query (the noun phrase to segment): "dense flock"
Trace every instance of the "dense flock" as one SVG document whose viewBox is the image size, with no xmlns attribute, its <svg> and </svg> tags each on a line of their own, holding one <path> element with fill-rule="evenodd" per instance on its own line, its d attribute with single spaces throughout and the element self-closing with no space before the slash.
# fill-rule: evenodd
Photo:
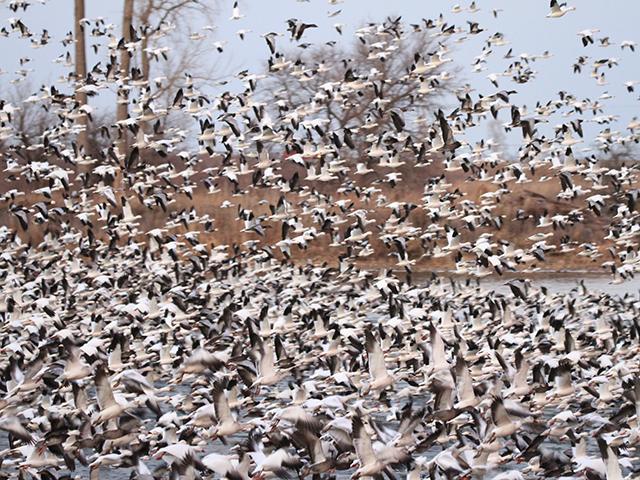
<svg viewBox="0 0 640 480">
<path fill-rule="evenodd" d="M 56 43 L 69 75 L 20 99 L 0 97 L 0 478 L 264 479 L 275 478 L 502 479 L 550 478 L 620 480 L 640 476 L 640 296 L 589 291 L 583 282 L 567 293 L 553 292 L 526 278 L 527 272 L 554 268 L 559 259 L 582 258 L 620 284 L 638 271 L 638 176 L 636 163 L 614 158 L 640 142 L 640 121 L 608 113 L 609 93 L 586 99 L 568 91 L 542 93 L 534 108 L 517 103 L 518 89 L 527 89 L 554 52 L 517 53 L 517 39 L 507 39 L 499 27 L 505 13 L 484 0 L 465 3 L 432 18 L 388 18 L 356 27 L 352 53 L 338 50 L 346 25 L 334 23 L 336 39 L 316 48 L 305 40 L 321 27 L 312 19 L 284 19 L 279 32 L 252 32 L 244 27 L 243 3 L 234 2 L 218 21 L 239 23 L 238 36 L 263 35 L 266 67 L 257 71 L 245 69 L 214 86 L 184 71 L 177 80 L 150 76 L 148 63 L 174 62 L 172 13 L 201 2 L 160 2 L 168 12 L 157 25 L 134 23 L 142 0 L 124 0 L 124 24 L 110 24 L 101 18 L 79 18 L 76 29 L 61 39 L 29 28 L 29 15 L 39 2 L 3 1 L 10 15 L 0 34 L 37 48 Z M 570 36 L 585 53 L 567 65 L 578 80 L 606 89 L 611 70 L 638 64 L 635 41 L 593 28 Z M 480 45 L 470 69 L 488 78 L 492 91 L 481 92 L 460 78 L 454 55 L 457 42 Z M 80 76 L 72 52 L 80 33 L 100 59 Z M 227 46 L 207 25 L 187 37 L 221 53 Z M 560 22 L 581 9 L 551 0 L 545 21 Z M 518 147 L 509 154 L 488 132 L 490 123 Z M 505 275 L 505 291 L 485 288 L 478 277 Z M 48 116 L 37 132 L 25 114 L 35 108 Z M 106 121 L 104 96 L 116 98 L 118 118 Z M 24 83 L 33 70 L 25 56 L 13 80 Z M 636 80 L 623 83 L 627 100 L 637 107 Z M 418 269 L 437 259 L 445 272 L 418 275 Z M 342 1 L 328 0 L 328 17 L 340 21 Z M 522 193 L 547 202 L 533 209 L 518 200 Z M 482 9 L 491 11 L 491 26 L 474 20 Z M 506 68 L 487 71 L 496 56 Z"/>
</svg>

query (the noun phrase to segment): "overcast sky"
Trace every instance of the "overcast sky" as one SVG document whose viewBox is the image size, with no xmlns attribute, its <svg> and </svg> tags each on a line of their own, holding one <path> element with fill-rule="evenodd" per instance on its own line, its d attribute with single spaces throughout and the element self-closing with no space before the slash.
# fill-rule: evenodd
<svg viewBox="0 0 640 480">
<path fill-rule="evenodd" d="M 548 0 L 477 0 L 480 12 L 455 14 L 451 10 L 456 3 L 440 0 L 345 0 L 332 6 L 327 0 L 239 0 L 243 19 L 231 22 L 232 0 L 218 0 L 219 10 L 214 31 L 211 35 L 211 61 L 218 65 L 220 73 L 230 75 L 244 69 L 258 71 L 263 68 L 269 53 L 266 43 L 260 35 L 272 31 L 285 32 L 287 19 L 294 18 L 318 24 L 319 28 L 307 31 L 304 38 L 305 42 L 322 43 L 330 40 L 352 43 L 353 31 L 367 21 L 379 21 L 390 15 L 401 15 L 407 23 L 419 23 L 422 18 L 435 18 L 442 11 L 446 21 L 467 28 L 466 20 L 476 20 L 487 30 L 460 44 L 455 44 L 452 56 L 463 69 L 463 80 L 469 83 L 480 93 L 491 93 L 495 91 L 487 79 L 487 74 L 505 69 L 509 61 L 501 57 L 511 47 L 515 56 L 521 53 L 540 54 L 547 49 L 554 55 L 551 59 L 534 63 L 537 77 L 526 85 L 517 85 L 506 79 L 501 80 L 501 88 L 518 90 L 514 102 L 532 107 L 537 102 L 555 98 L 560 90 L 570 91 L 581 97 L 596 98 L 606 92 L 614 97 L 605 101 L 608 113 L 620 115 L 619 128 L 623 128 L 638 111 L 638 91 L 634 94 L 626 93 L 624 81 L 640 79 L 640 52 L 620 51 L 619 44 L 624 40 L 640 41 L 640 32 L 636 25 L 640 17 L 640 1 L 572 0 L 577 10 L 559 19 L 547 19 Z M 19 38 L 14 32 L 7 38 L 1 38 L 0 82 L 3 91 L 10 87 L 10 81 L 16 78 L 20 58 L 27 57 L 33 59 L 23 67 L 35 70 L 30 75 L 33 84 L 54 82 L 66 70 L 51 61 L 65 51 L 58 40 L 73 27 L 72 0 L 49 0 L 46 5 L 34 0 L 26 13 L 15 13 L 4 7 L 0 12 L 6 27 L 10 17 L 22 17 L 33 32 L 39 34 L 43 28 L 47 29 L 55 40 L 48 46 L 34 50 L 28 40 Z M 572 73 L 571 65 L 579 55 L 589 55 L 590 59 L 613 57 L 620 59 L 620 66 L 606 71 L 609 84 L 601 87 L 587 73 L 577 76 Z M 511 45 L 496 47 L 485 71 L 474 74 L 469 67 L 474 57 L 479 54 L 486 38 L 496 32 L 502 32 Z M 102 16 L 109 23 L 119 24 L 122 4 L 119 0 L 86 0 L 87 16 L 91 18 Z M 607 48 L 595 46 L 583 47 L 576 33 L 581 30 L 600 28 L 599 37 L 609 36 L 614 46 Z M 218 54 L 213 46 L 214 41 L 226 42 L 224 53 Z M 241 29 L 250 29 L 243 42 L 235 32 Z M 278 45 L 290 47 L 288 36 L 278 38 Z M 342 36 L 332 27 L 337 22 L 345 25 Z M 192 19 L 195 28 L 202 27 L 202 19 Z M 502 10 L 496 20 L 491 13 L 494 9 Z M 339 15 L 329 18 L 327 13 L 342 10 Z M 463 1 L 459 4 L 466 8 L 471 1 Z M 98 59 L 90 57 L 89 67 Z"/>
</svg>

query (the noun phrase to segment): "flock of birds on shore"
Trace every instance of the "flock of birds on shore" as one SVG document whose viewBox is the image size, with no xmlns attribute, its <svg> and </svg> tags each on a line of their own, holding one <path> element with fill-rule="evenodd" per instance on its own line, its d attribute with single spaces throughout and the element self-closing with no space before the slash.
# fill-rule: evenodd
<svg viewBox="0 0 640 480">
<path fill-rule="evenodd" d="M 611 271 L 614 284 L 626 280 L 638 269 L 637 238 L 639 231 L 637 166 L 605 164 L 603 157 L 640 142 L 640 120 L 633 119 L 622 132 L 615 129 L 620 120 L 606 112 L 609 93 L 592 100 L 564 91 L 528 110 L 504 84 L 524 85 L 536 78 L 536 67 L 553 53 L 515 55 L 504 35 L 472 20 L 485 2 L 453 7 L 451 15 L 470 14 L 465 27 L 447 22 L 443 15 L 411 24 L 394 17 L 356 29 L 356 41 L 367 49 L 370 61 L 386 62 L 416 35 L 432 37 L 432 51 L 417 52 L 400 78 L 385 78 L 380 69 L 361 69 L 348 59 L 331 66 L 282 50 L 282 32 L 263 34 L 269 59 L 265 73 L 239 72 L 241 92 L 206 95 L 189 74 L 164 106 L 157 95 L 164 79 L 143 80 L 135 62 L 129 73 L 120 71 L 121 52 L 138 53 L 149 28 L 134 25 L 121 39 L 103 19 L 82 20 L 96 51 L 108 53 L 83 79 L 67 78 L 75 88 L 45 86 L 18 105 L 0 98 L 3 184 L 16 186 L 0 193 L 0 286 L 0 478 L 266 479 L 271 478 L 477 479 L 576 478 L 619 480 L 640 476 L 640 297 L 588 291 L 583 282 L 568 293 L 555 293 L 524 280 L 509 280 L 506 294 L 486 289 L 477 281 L 432 278 L 415 283 L 413 267 L 421 259 L 448 258 L 456 272 L 477 277 L 538 269 L 552 253 L 586 257 Z M 489 58 L 502 48 L 509 67 L 487 75 L 496 92 L 477 96 L 469 85 L 449 87 L 455 66 L 448 44 L 486 36 L 472 71 L 485 72 Z M 85 115 L 92 123 L 97 109 L 77 102 L 78 90 L 93 98 L 110 89 L 133 107 L 127 119 L 95 128 L 106 144 L 92 155 L 76 142 Z M 293 105 L 278 91 L 268 102 L 261 99 L 259 85 L 284 74 L 306 83 L 340 65 L 343 69 L 334 80 L 322 83 L 305 104 Z M 509 217 L 501 209 L 517 185 L 556 183 L 558 212 L 533 213 L 516 206 Z M 13 15 L 0 35 L 25 38 L 36 49 L 56 41 L 46 30 L 38 35 L 28 27 L 29 2 L 12 0 L 7 4 Z M 522 143 L 513 161 L 492 141 L 467 142 L 465 132 L 493 120 Z M 603 87 L 620 58 L 580 56 L 570 68 Z M 593 29 L 577 33 L 583 49 L 618 50 L 635 63 L 636 42 L 610 38 Z M 366 116 L 339 128 L 324 116 L 330 101 L 348 108 L 375 92 Z M 16 119 L 28 104 L 47 109 L 54 119 L 40 136 L 28 139 Z M 420 205 L 401 199 L 406 171 L 439 168 L 439 175 L 426 179 Z M 220 211 L 237 208 L 238 241 L 217 245 L 210 239 L 231 226 L 201 210 L 215 200 Z M 381 244 L 405 275 L 371 272 L 359 264 Z M 457 105 L 425 115 L 411 106 L 452 87 Z M 303 39 L 317 24 L 291 18 L 283 24 L 292 44 L 312 48 Z M 387 108 L 392 81 L 416 87 L 404 108 Z M 505 223 L 516 221 L 534 224 L 531 237 L 519 239 L 500 234 Z M 320 242 L 335 253 L 335 262 L 305 262 L 304 254 Z M 453 177 L 488 186 L 477 199 L 469 198 Z M 547 17 L 554 22 L 576 9 L 552 0 Z M 593 223 L 592 241 L 579 242 L 571 237 L 574 227 Z M 170 48 L 150 46 L 147 53 L 158 63 L 171 58 Z M 592 151 L 576 150 L 589 130 L 599 128 Z M 197 134 L 166 120 L 177 116 L 196 123 Z M 239 3 L 234 2 L 230 22 L 243 21 Z M 633 79 L 624 84 L 630 99 L 637 101 Z M 75 42 L 71 33 L 60 41 L 66 49 Z M 544 124 L 559 118 L 561 123 L 548 132 Z M 270 228 L 278 232 L 275 242 L 266 242 Z M 160 37 L 171 28 L 164 25 L 152 34 Z M 423 228 L 414 222 L 418 213 L 427 221 Z M 149 217 L 164 223 L 147 228 Z M 73 63 L 64 52 L 56 61 Z"/>
</svg>

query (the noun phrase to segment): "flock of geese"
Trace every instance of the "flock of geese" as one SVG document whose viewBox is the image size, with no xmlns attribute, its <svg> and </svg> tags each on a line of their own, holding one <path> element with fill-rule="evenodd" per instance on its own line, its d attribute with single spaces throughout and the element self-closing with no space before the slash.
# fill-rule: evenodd
<svg viewBox="0 0 640 480">
<path fill-rule="evenodd" d="M 503 34 L 473 20 L 484 1 L 452 8 L 451 15 L 470 14 L 467 24 L 448 23 L 443 15 L 408 25 L 398 18 L 367 24 L 354 33 L 372 61 L 386 62 L 415 34 L 433 37 L 433 51 L 415 52 L 412 64 L 396 78 L 385 78 L 380 69 L 365 70 L 346 60 L 336 80 L 324 82 L 303 104 L 292 105 L 280 91 L 261 101 L 258 85 L 284 73 L 306 83 L 338 66 L 283 50 L 285 32 L 266 32 L 267 71 L 238 73 L 241 92 L 206 95 L 188 73 L 165 106 L 157 94 L 164 79 L 142 80 L 135 64 L 129 73 L 119 70 L 120 53 L 138 54 L 148 29 L 134 25 L 127 41 L 102 19 L 82 20 L 97 52 L 108 52 L 82 79 L 67 78 L 72 88 L 45 86 L 19 104 L 0 98 L 0 139 L 4 189 L 0 201 L 0 443 L 0 478 L 256 479 L 289 478 L 527 479 L 547 478 L 620 480 L 640 476 L 640 297 L 589 291 L 582 282 L 568 293 L 556 293 L 526 280 L 510 280 L 504 293 L 485 288 L 477 280 L 412 279 L 417 260 L 449 258 L 452 269 L 468 277 L 535 270 L 553 255 L 579 255 L 608 269 L 615 284 L 633 276 L 640 263 L 637 166 L 602 162 L 604 157 L 640 142 L 640 119 L 624 126 L 606 110 L 611 94 L 585 99 L 564 90 L 530 108 L 516 104 L 511 84 L 524 88 L 551 53 L 516 55 Z M 576 44 L 585 51 L 569 69 L 602 87 L 623 60 L 607 53 L 617 49 L 626 62 L 637 63 L 634 41 L 613 39 L 594 29 L 579 32 Z M 132 105 L 127 119 L 95 128 L 105 145 L 90 153 L 76 141 L 85 115 L 93 123 L 97 107 L 80 104 L 74 96 L 79 90 L 93 99 L 110 89 Z M 482 38 L 482 49 L 471 68 L 485 74 L 496 91 L 477 95 L 469 85 L 449 87 L 455 67 L 448 44 Z M 71 34 L 61 40 L 29 29 L 29 2 L 10 0 L 11 18 L 0 34 L 29 41 L 35 49 L 58 40 L 66 48 L 74 42 Z M 520 143 L 516 159 L 508 159 L 493 140 L 468 141 L 467 131 L 492 121 Z M 511 193 L 527 182 L 531 191 L 554 184 L 556 211 L 528 211 Z M 349 109 L 375 91 L 367 116 L 339 128 L 324 114 L 330 101 Z M 51 122 L 40 136 L 29 139 L 17 120 L 30 103 L 53 114 Z M 238 241 L 214 244 L 212 235 L 234 227 L 203 211 L 213 201 L 220 212 L 237 209 Z M 403 198 L 407 173 L 425 167 L 440 170 L 424 183 L 419 205 Z M 454 88 L 454 109 L 436 109 L 426 118 L 411 105 L 446 88 Z M 397 260 L 386 262 L 405 274 L 372 272 L 358 262 L 381 248 Z M 387 109 L 389 82 L 413 86 L 412 100 L 402 108 Z M 301 44 L 314 23 L 291 18 L 282 24 L 291 45 Z M 336 255 L 333 262 L 305 262 L 305 253 L 319 243 Z M 513 221 L 531 225 L 529 238 L 511 238 L 501 232 Z M 576 8 L 550 0 L 549 23 L 572 13 Z M 505 70 L 486 73 L 491 56 L 507 59 Z M 147 47 L 154 62 L 171 57 L 171 49 Z M 453 177 L 486 190 L 473 199 Z M 582 226 L 591 231 L 590 241 L 575 241 L 571 232 Z M 196 134 L 168 120 L 178 117 L 197 126 Z M 230 22 L 243 22 L 242 6 L 234 2 Z M 633 102 L 635 80 L 623 85 Z M 28 78 L 29 70 L 21 67 L 17 78 Z"/>
</svg>

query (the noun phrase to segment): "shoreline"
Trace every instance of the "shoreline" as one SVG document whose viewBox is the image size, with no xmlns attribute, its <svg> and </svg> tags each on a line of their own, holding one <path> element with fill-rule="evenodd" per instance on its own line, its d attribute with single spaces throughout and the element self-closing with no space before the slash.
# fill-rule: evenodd
<svg viewBox="0 0 640 480">
<path fill-rule="evenodd" d="M 520 271 L 514 272 L 510 271 L 506 271 L 501 275 L 494 273 L 483 276 L 477 276 L 470 274 L 460 273 L 453 270 L 442 269 L 412 268 L 411 273 L 415 276 L 424 277 L 433 274 L 440 276 L 461 278 L 486 279 L 513 278 L 533 278 L 543 276 L 551 276 L 554 278 L 574 278 L 579 275 L 591 278 L 611 278 L 608 273 L 600 270 L 582 269 L 542 269 L 534 271 Z M 368 267 L 363 267 L 363 270 L 367 270 L 373 272 L 390 271 L 396 275 L 401 275 L 406 274 L 406 270 L 395 268 L 395 265 L 390 268 L 382 266 Z"/>
</svg>

